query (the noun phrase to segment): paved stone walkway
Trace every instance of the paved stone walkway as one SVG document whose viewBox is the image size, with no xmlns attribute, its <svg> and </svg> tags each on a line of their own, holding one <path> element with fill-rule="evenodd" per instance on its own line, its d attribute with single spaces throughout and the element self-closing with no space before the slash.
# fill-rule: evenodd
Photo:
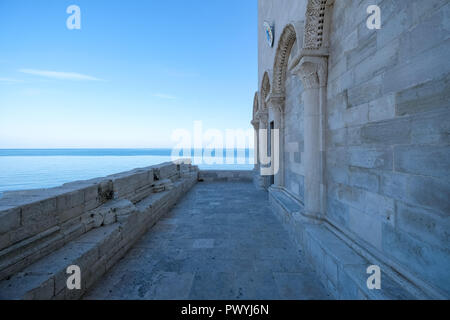
<svg viewBox="0 0 450 320">
<path fill-rule="evenodd" d="M 183 199 L 180 203 L 147 233 L 127 254 L 118 264 L 111 269 L 84 298 L 89 299 L 329 299 L 325 289 L 321 286 L 314 272 L 305 262 L 301 254 L 294 246 L 281 224 L 270 210 L 266 192 L 256 190 L 251 183 L 225 183 L 198 183 Z"/>
</svg>

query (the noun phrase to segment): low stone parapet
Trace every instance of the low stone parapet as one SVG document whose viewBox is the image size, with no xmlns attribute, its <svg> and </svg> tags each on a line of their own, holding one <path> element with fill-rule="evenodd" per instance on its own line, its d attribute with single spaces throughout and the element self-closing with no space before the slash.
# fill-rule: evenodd
<svg viewBox="0 0 450 320">
<path fill-rule="evenodd" d="M 184 194 L 198 180 L 198 168 L 187 161 L 180 161 L 175 163 L 171 162 L 86 181 L 72 182 L 56 188 L 10 192 L 5 192 L 0 199 L 0 280 L 4 280 L 0 286 L 0 296 L 8 298 L 10 289 L 5 284 L 22 271 L 44 258 L 86 235 L 95 229 L 112 225 L 120 226 L 120 243 L 115 243 L 114 248 L 127 248 L 133 243 L 137 236 L 146 230 Z M 21 298 L 33 296 L 22 295 Z"/>
</svg>

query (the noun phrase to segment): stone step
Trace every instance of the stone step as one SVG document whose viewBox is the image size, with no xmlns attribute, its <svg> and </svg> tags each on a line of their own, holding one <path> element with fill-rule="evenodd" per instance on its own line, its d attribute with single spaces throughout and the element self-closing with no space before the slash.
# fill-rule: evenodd
<svg viewBox="0 0 450 320">
<path fill-rule="evenodd" d="M 361 255 L 333 233 L 324 225 L 305 225 L 305 248 L 307 257 L 312 261 L 322 280 L 338 299 L 363 299 L 386 300 L 402 300 L 421 299 L 426 298 L 419 292 L 415 291 L 412 285 L 405 285 L 405 281 L 401 281 L 389 267 L 383 265 L 378 261 L 367 258 Z M 367 268 L 373 265 L 379 265 L 381 273 L 381 290 L 367 288 L 367 281 L 370 275 L 367 272 Z"/>
<path fill-rule="evenodd" d="M 274 212 L 284 225 L 293 241 L 303 250 L 310 263 L 312 264 L 324 286 L 338 299 L 351 299 L 403 300 L 431 298 L 410 281 L 401 276 L 390 266 L 379 261 L 367 252 L 363 254 L 360 246 L 350 240 L 346 241 L 346 236 L 336 229 L 324 222 L 315 224 L 311 219 L 306 218 L 302 213 L 304 209 L 302 204 L 284 191 L 276 188 L 269 188 L 269 198 Z M 373 265 L 379 265 L 381 272 L 381 290 L 367 288 L 367 279 L 371 275 L 367 273 L 367 268 Z"/>
<path fill-rule="evenodd" d="M 121 226 L 119 222 L 111 225 L 92 230 L 81 237 L 26 268 L 21 272 L 1 282 L 0 283 L 0 299 L 12 299 L 16 300 L 21 299 L 54 299 L 52 298 L 72 299 L 81 297 L 87 287 L 107 270 L 106 264 L 112 265 L 116 256 L 116 252 L 122 248 L 116 246 L 120 241 Z M 72 265 L 76 265 L 80 267 L 81 271 L 81 290 L 68 290 L 66 284 L 67 279 L 69 276 L 66 272 L 67 268 Z"/>
</svg>

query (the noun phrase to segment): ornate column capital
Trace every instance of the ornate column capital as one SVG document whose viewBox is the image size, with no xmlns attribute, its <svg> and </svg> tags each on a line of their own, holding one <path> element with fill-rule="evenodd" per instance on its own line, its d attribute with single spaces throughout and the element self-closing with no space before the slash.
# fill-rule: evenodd
<svg viewBox="0 0 450 320">
<path fill-rule="evenodd" d="M 266 110 L 262 111 L 264 110 L 260 110 L 256 113 L 255 118 L 255 119 L 263 122 L 267 122 L 268 120 L 268 114 Z"/>
<path fill-rule="evenodd" d="M 284 111 L 285 100 L 285 96 L 283 95 L 270 95 L 268 99 L 269 104 L 269 108 L 270 108 L 274 111 L 279 113 L 283 113 Z"/>
<path fill-rule="evenodd" d="M 328 71 L 327 58 L 323 57 L 311 56 L 303 56 L 300 61 L 297 65 L 292 71 L 300 76 L 305 89 L 316 89 L 320 87 L 325 87 L 327 84 L 327 75 Z"/>
<path fill-rule="evenodd" d="M 251 121 L 251 123 L 254 129 L 257 130 L 259 129 L 259 120 L 255 118 L 255 119 Z"/>
</svg>

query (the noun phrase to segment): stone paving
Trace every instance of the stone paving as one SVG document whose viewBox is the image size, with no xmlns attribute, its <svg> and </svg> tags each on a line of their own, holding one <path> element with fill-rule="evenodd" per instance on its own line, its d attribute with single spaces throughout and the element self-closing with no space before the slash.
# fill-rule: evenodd
<svg viewBox="0 0 450 320">
<path fill-rule="evenodd" d="M 270 210 L 266 192 L 255 189 L 251 183 L 237 182 L 215 182 L 211 183 L 198 183 L 173 210 L 160 220 L 84 297 L 84 299 L 254 299 L 330 299 L 315 273 L 305 261 L 300 251 L 295 248 L 281 224 Z"/>
</svg>

